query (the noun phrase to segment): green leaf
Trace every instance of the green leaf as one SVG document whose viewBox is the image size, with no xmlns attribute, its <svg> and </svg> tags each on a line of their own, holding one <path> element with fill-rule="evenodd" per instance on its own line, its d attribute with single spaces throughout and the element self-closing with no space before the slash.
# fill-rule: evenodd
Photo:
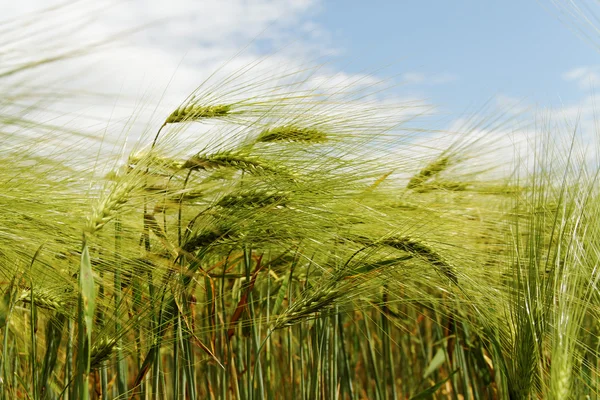
<svg viewBox="0 0 600 400">
<path fill-rule="evenodd" d="M 79 277 L 80 279 L 79 284 L 80 282 L 81 295 L 83 303 L 83 309 L 85 325 L 88 342 L 91 343 L 91 338 L 92 328 L 95 310 L 95 291 L 93 273 L 87 244 L 84 244 L 81 257 L 80 273 Z"/>
<path fill-rule="evenodd" d="M 278 313 L 284 300 L 287 293 L 289 281 L 290 278 L 288 274 L 284 279 L 278 291 L 274 306 L 272 312 L 275 316 Z"/>
<path fill-rule="evenodd" d="M 77 367 L 78 373 L 75 381 L 76 393 L 78 393 L 80 399 L 86 400 L 89 399 L 89 378 L 91 358 L 91 338 L 95 309 L 95 291 L 93 273 L 87 243 L 84 239 L 81 257 L 79 280 L 80 298 L 79 303 L 78 330 L 79 344 L 77 361 L 78 363 Z"/>
<path fill-rule="evenodd" d="M 445 353 L 443 349 L 444 348 L 439 348 L 423 374 L 423 379 L 425 379 L 441 366 L 444 362 L 446 358 L 445 357 Z"/>
<path fill-rule="evenodd" d="M 453 371 L 448 377 L 419 393 L 411 397 L 409 400 L 418 400 L 427 399 L 431 396 L 444 384 L 455 374 L 459 371 L 458 369 L 454 371 Z"/>
</svg>

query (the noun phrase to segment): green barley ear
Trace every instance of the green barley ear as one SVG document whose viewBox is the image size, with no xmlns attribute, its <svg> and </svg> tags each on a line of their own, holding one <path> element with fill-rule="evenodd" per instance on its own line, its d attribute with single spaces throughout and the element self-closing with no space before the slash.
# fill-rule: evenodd
<svg viewBox="0 0 600 400">
<path fill-rule="evenodd" d="M 429 246 L 422 241 L 421 241 L 405 236 L 406 237 L 391 238 L 383 240 L 382 243 L 393 248 L 404 251 L 417 257 L 424 259 L 432 265 L 455 284 L 459 283 L 456 273 L 451 265 L 439 254 Z"/>
<path fill-rule="evenodd" d="M 317 289 L 311 293 L 305 295 L 301 298 L 295 301 L 281 314 L 277 318 L 273 327 L 274 330 L 280 329 L 289 326 L 314 318 L 315 314 L 322 312 L 334 306 L 337 300 L 346 295 L 346 290 L 332 285 L 327 285 Z"/>
<path fill-rule="evenodd" d="M 108 360 L 112 356 L 114 352 L 118 350 L 117 347 L 120 338 L 103 338 L 95 341 L 91 348 L 90 355 L 90 369 L 95 370 L 99 368 L 103 362 Z"/>
<path fill-rule="evenodd" d="M 285 193 L 265 190 L 242 190 L 244 191 L 239 191 L 223 196 L 215 205 L 225 208 L 257 208 L 264 207 L 275 204 L 282 205 L 288 200 L 288 196 Z"/>
<path fill-rule="evenodd" d="M 450 161 L 449 157 L 443 156 L 427 165 L 427 166 L 419 171 L 419 173 L 412 177 L 407 185 L 407 189 L 414 189 L 419 187 L 432 178 L 438 175 L 442 172 L 449 167 Z"/>
<path fill-rule="evenodd" d="M 327 134 L 320 130 L 312 128 L 305 128 L 293 125 L 285 125 L 283 126 L 266 129 L 261 132 L 255 142 L 269 143 L 270 142 L 300 142 L 309 144 L 312 143 L 325 143 L 328 139 Z"/>
<path fill-rule="evenodd" d="M 56 311 L 62 314 L 70 315 L 67 310 L 71 309 L 74 304 L 74 298 L 65 298 L 64 296 L 60 296 L 48 290 L 40 289 L 34 290 L 32 295 L 31 289 L 24 289 L 17 300 L 26 303 L 30 303 L 32 297 L 36 307 Z"/>
<path fill-rule="evenodd" d="M 448 262 L 436 251 L 422 240 L 415 239 L 408 236 L 401 236 L 397 237 L 390 237 L 379 240 L 374 240 L 364 237 L 352 237 L 347 239 L 369 246 L 388 246 L 407 253 L 412 257 L 419 258 L 427 262 L 443 275 L 447 277 L 453 284 L 458 284 L 458 279 L 454 267 Z"/>
<path fill-rule="evenodd" d="M 199 170 L 221 169 L 225 168 L 242 171 L 250 174 L 263 175 L 267 174 L 278 175 L 283 177 L 290 181 L 295 182 L 296 178 L 292 172 L 280 166 L 273 165 L 267 161 L 255 156 L 248 155 L 243 152 L 224 151 L 219 153 L 209 154 L 198 154 L 190 158 L 183 164 L 182 169 Z"/>
<path fill-rule="evenodd" d="M 133 184 L 123 181 L 115 184 L 113 188 L 109 194 L 102 198 L 99 202 L 93 209 L 92 215 L 89 218 L 85 229 L 87 233 L 94 234 L 117 216 L 119 212 L 128 200 L 130 194 L 134 188 Z"/>
<path fill-rule="evenodd" d="M 203 119 L 222 118 L 230 114 L 232 109 L 231 105 L 223 105 L 203 106 L 195 104 L 193 97 L 187 104 L 178 108 L 165 120 L 165 124 L 198 121 Z"/>
<path fill-rule="evenodd" d="M 182 246 L 183 250 L 188 253 L 192 253 L 199 249 L 206 248 L 214 245 L 221 241 L 235 238 L 237 236 L 235 230 L 224 225 L 220 225 L 210 229 L 204 229 L 187 237 L 185 242 Z"/>
</svg>

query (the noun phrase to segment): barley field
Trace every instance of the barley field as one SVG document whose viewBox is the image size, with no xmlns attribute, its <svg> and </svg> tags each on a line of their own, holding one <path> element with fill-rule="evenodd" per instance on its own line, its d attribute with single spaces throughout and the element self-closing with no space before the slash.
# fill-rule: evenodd
<svg viewBox="0 0 600 400">
<path fill-rule="evenodd" d="M 35 26 L 57 10 L 47 10 L 0 27 L 0 34 L 13 39 L 0 43 L 0 395 L 2 399 L 516 399 L 599 399 L 600 394 L 600 206 L 598 153 L 580 136 L 576 121 L 552 124 L 540 116 L 531 137 L 519 144 L 479 134 L 481 128 L 500 133 L 513 124 L 512 116 L 493 114 L 468 119 L 458 132 L 426 128 L 427 110 L 418 105 L 380 102 L 383 82 L 369 86 L 342 79 L 319 83 L 320 63 L 274 73 L 256 61 L 236 67 L 235 71 L 210 76 L 178 103 L 153 110 L 140 135 L 132 139 L 135 125 L 145 114 L 134 110 L 120 131 L 82 129 L 53 121 L 67 101 L 95 102 L 92 94 L 49 86 L 35 79 L 71 61 L 89 58 L 112 38 L 71 48 L 47 47 L 45 52 L 22 51 L 21 40 L 41 40 Z M 497 150 L 511 158 L 488 157 Z"/>
</svg>

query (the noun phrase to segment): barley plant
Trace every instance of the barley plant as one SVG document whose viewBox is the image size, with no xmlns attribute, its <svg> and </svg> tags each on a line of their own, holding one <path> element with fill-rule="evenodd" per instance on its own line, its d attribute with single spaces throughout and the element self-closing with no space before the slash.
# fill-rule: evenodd
<svg viewBox="0 0 600 400">
<path fill-rule="evenodd" d="M 41 53 L 33 60 L 3 41 L 0 71 L 0 396 L 4 399 L 503 399 L 598 399 L 600 391 L 600 269 L 600 203 L 597 165 L 581 149 L 580 137 L 567 126 L 543 124 L 525 157 L 517 159 L 511 175 L 490 174 L 496 164 L 470 162 L 496 143 L 473 134 L 483 126 L 492 131 L 511 123 L 507 117 L 492 117 L 470 121 L 460 133 L 411 128 L 412 119 L 427 111 L 373 100 L 380 90 L 346 82 L 326 92 L 313 79 L 319 66 L 277 76 L 250 74 L 257 65 L 250 65 L 219 82 L 209 79 L 147 129 L 129 155 L 91 149 L 121 148 L 126 132 L 89 133 L 46 122 L 54 101 L 72 94 L 48 96 L 46 89 L 26 83 L 52 65 L 93 52 L 99 43 Z M 57 10 L 48 10 L 5 29 L 27 29 Z"/>
</svg>

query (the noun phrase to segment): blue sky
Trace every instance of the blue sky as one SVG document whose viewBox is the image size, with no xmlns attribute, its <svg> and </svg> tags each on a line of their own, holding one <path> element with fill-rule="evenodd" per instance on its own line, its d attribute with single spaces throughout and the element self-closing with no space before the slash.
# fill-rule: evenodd
<svg viewBox="0 0 600 400">
<path fill-rule="evenodd" d="M 446 110 L 459 113 L 474 107 L 493 97 L 504 96 L 543 106 L 577 103 L 583 97 L 590 94 L 589 78 L 595 76 L 593 69 L 573 71 L 577 68 L 598 66 L 600 53 L 569 26 L 570 19 L 561 18 L 559 10 L 548 1 L 520 0 L 487 1 L 469 0 L 443 1 L 439 0 L 391 1 L 325 0 L 312 18 L 328 32 L 332 45 L 344 53 L 338 58 L 339 66 L 352 73 L 394 63 L 379 75 L 398 75 L 396 82 L 406 82 L 397 91 L 423 97 Z M 569 80 L 565 77 L 570 71 L 573 79 Z"/>
<path fill-rule="evenodd" d="M 178 64 L 199 68 L 208 73 L 255 39 L 265 45 L 262 50 L 268 51 L 293 43 L 314 51 L 308 55 L 339 53 L 328 62 L 343 73 L 372 73 L 401 85 L 394 90 L 401 96 L 424 98 L 449 113 L 459 113 L 476 108 L 490 98 L 509 98 L 543 106 L 576 105 L 590 94 L 592 82 L 600 85 L 599 52 L 569 27 L 574 18 L 561 18 L 561 11 L 552 2 L 567 3 L 563 0 L 504 0 L 500 1 L 470 0 L 372 0 L 219 0 L 131 0 L 126 2 L 100 1 L 106 12 L 97 14 L 97 2 L 80 1 L 77 14 L 61 13 L 76 22 L 86 13 L 95 18 L 93 34 L 97 38 L 147 23 L 150 28 L 131 38 L 127 52 L 132 59 L 124 63 L 121 57 L 111 53 L 106 59 L 116 60 L 111 68 L 124 68 L 115 75 L 124 75 L 128 65 L 135 64 L 133 70 L 155 68 L 164 78 L 156 81 L 168 82 Z M 0 5 L 0 11 L 9 16 L 48 5 L 45 0 Z M 246 53 L 258 57 L 265 54 L 256 48 Z M 154 63 L 138 62 L 151 53 Z M 595 0 L 575 0 L 573 4 L 584 5 Z M 177 74 L 187 77 L 184 68 L 178 68 Z M 72 38 L 81 41 L 80 33 Z"/>
<path fill-rule="evenodd" d="M 387 80 L 396 99 L 421 99 L 436 106 L 442 116 L 432 129 L 458 127 L 464 115 L 479 117 L 481 107 L 488 101 L 492 109 L 485 110 L 485 114 L 518 102 L 520 107 L 553 108 L 554 116 L 581 117 L 582 127 L 588 137 L 595 136 L 593 115 L 597 107 L 590 99 L 591 89 L 600 87 L 600 52 L 570 27 L 577 24 L 597 41 L 600 34 L 579 20 L 565 15 L 574 5 L 596 4 L 594 9 L 600 16 L 600 4 L 595 0 L 508 0 L 496 1 L 474 0 L 372 0 L 178 0 L 133 0 L 118 2 L 111 0 L 80 0 L 51 18 L 44 19 L 50 32 L 57 27 L 76 27 L 78 33 L 64 35 L 61 42 L 48 38 L 49 44 L 34 37 L 26 47 L 33 54 L 59 46 L 78 46 L 86 41 L 96 41 L 145 24 L 146 28 L 133 35 L 123 35 L 100 52 L 78 64 L 79 70 L 47 69 L 43 77 L 54 79 L 70 88 L 106 94 L 91 105 L 83 103 L 70 107 L 65 119 L 93 114 L 99 127 L 105 130 L 104 116 L 111 115 L 111 121 L 127 121 L 143 105 L 148 115 L 137 119 L 144 128 L 163 118 L 208 76 L 218 69 L 233 74 L 245 65 L 258 62 L 275 76 L 281 64 L 292 70 L 305 68 L 305 60 L 328 61 L 329 68 L 321 78 L 335 83 L 336 76 L 360 78 L 366 73 Z M 8 19 L 48 5 L 47 0 L 32 0 L 28 2 L 0 2 L 0 11 Z M 155 111 L 153 104 L 160 99 L 162 109 Z M 269 55 L 273 49 L 284 49 L 273 57 Z M 90 20 L 82 31 L 82 17 Z"/>
</svg>

